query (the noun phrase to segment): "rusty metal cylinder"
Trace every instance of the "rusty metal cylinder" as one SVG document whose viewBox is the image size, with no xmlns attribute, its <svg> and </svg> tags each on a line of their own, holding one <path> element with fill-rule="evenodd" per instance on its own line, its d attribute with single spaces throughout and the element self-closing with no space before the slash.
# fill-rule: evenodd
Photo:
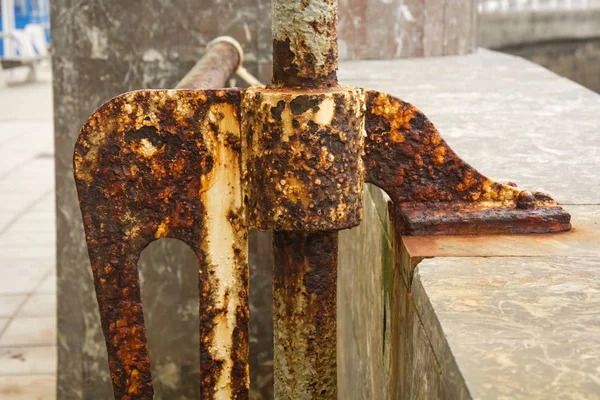
<svg viewBox="0 0 600 400">
<path fill-rule="evenodd" d="M 336 342 L 336 300 L 338 237 L 338 232 L 300 233 L 274 232 L 275 265 L 273 281 L 274 299 L 274 349 L 275 399 L 282 400 L 337 399 Z"/>
<path fill-rule="evenodd" d="M 337 0 L 272 0 L 273 80 L 268 89 L 256 88 L 246 92 L 242 101 L 242 126 L 244 166 L 243 177 L 248 223 L 260 229 L 274 229 L 274 363 L 275 399 L 337 399 L 336 314 L 338 231 L 358 225 L 362 219 L 362 199 L 365 174 L 362 158 L 364 139 L 364 95 L 361 89 L 338 87 Z"/>
<path fill-rule="evenodd" d="M 303 92 L 289 91 L 277 91 L 261 88 L 250 88 L 244 93 L 242 101 L 243 167 L 243 178 L 248 224 L 261 230 L 314 232 L 345 229 L 358 225 L 362 218 L 362 204 L 364 173 L 362 154 L 364 138 L 364 97 L 362 89 L 344 88 L 335 90 Z"/>
<path fill-rule="evenodd" d="M 341 87 L 307 91 L 251 88 L 244 93 L 242 100 L 242 127 L 243 187 L 248 225 L 263 230 L 274 229 L 274 365 L 275 399 L 335 399 L 337 395 L 336 334 L 336 310 L 338 230 L 358 225 L 363 218 L 362 201 L 365 175 L 362 157 L 364 141 L 364 95 L 361 89 Z"/>
<path fill-rule="evenodd" d="M 233 39 L 228 38 L 218 38 L 211 42 L 207 46 L 206 51 L 204 55 L 176 86 L 176 89 L 201 89 L 222 88 L 227 86 L 227 82 L 242 62 L 242 52 L 240 44 Z"/>
<path fill-rule="evenodd" d="M 322 88 L 333 87 L 337 85 L 338 52 L 337 18 L 337 0 L 272 0 L 273 71 L 272 87 L 303 88 Z"/>
</svg>

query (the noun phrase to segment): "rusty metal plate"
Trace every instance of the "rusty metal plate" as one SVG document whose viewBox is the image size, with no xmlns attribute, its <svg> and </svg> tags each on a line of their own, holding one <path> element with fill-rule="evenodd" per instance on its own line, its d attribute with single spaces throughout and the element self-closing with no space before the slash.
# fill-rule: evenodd
<svg viewBox="0 0 600 400">
<path fill-rule="evenodd" d="M 83 128 L 75 148 L 74 169 L 109 360 L 115 398 L 124 399 L 152 398 L 153 392 L 137 265 L 140 253 L 150 242 L 165 237 L 180 239 L 196 253 L 199 263 L 200 305 L 199 309 L 202 398 L 221 398 L 244 399 L 248 397 L 248 287 L 247 240 L 240 181 L 240 139 L 239 110 L 240 94 L 237 90 L 169 91 L 144 90 L 121 95 L 98 109 Z"/>
<path fill-rule="evenodd" d="M 497 233 L 541 233 L 565 231 L 570 229 L 570 215 L 548 196 L 541 193 L 531 193 L 512 186 L 491 180 L 460 159 L 441 137 L 432 123 L 417 108 L 390 95 L 374 91 L 367 91 L 366 138 L 364 159 L 368 180 L 388 193 L 395 205 L 393 211 L 397 228 L 405 235 L 439 235 Z"/>
<path fill-rule="evenodd" d="M 439 257 L 495 257 L 504 256 L 527 257 L 556 256 L 564 257 L 577 256 L 600 257 L 600 247 L 596 244 L 600 242 L 600 233 L 599 224 L 596 216 L 600 214 L 598 206 L 565 206 L 566 211 L 571 214 L 574 227 L 571 231 L 550 235 L 544 234 L 512 235 L 442 236 L 405 236 L 399 238 L 412 258 Z"/>
</svg>

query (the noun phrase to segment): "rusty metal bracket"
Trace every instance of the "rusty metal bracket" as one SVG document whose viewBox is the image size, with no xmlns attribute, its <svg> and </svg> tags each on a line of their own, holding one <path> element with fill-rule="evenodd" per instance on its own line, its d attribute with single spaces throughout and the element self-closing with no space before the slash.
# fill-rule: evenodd
<svg viewBox="0 0 600 400">
<path fill-rule="evenodd" d="M 384 93 L 341 86 L 337 84 L 337 2 L 333 0 L 273 0 L 274 77 L 271 86 L 242 89 L 208 89 L 225 81 L 239 63 L 235 49 L 215 46 L 177 90 L 143 90 L 118 96 L 99 108 L 84 126 L 75 147 L 74 168 L 116 399 L 152 399 L 153 389 L 141 302 L 137 260 L 142 250 L 152 241 L 165 237 L 181 239 L 195 251 L 199 261 L 202 398 L 248 399 L 248 296 L 247 231 L 252 228 L 274 230 L 275 396 L 279 399 L 336 398 L 336 317 L 337 231 L 358 225 L 362 218 L 363 183 L 373 183 L 391 195 L 396 224 L 404 234 L 450 234 L 559 232 L 570 229 L 570 216 L 548 196 L 492 181 L 462 161 L 442 139 L 433 125 L 416 107 Z"/>
<path fill-rule="evenodd" d="M 522 233 L 546 233 L 570 230 L 570 215 L 545 193 L 534 193 L 492 180 L 483 175 L 459 158 L 441 137 L 432 123 L 414 106 L 387 94 L 374 91 L 367 91 L 366 138 L 364 162 L 367 170 L 367 181 L 386 191 L 394 204 L 392 211 L 396 221 L 396 226 L 404 235 L 432 235 Z"/>
</svg>

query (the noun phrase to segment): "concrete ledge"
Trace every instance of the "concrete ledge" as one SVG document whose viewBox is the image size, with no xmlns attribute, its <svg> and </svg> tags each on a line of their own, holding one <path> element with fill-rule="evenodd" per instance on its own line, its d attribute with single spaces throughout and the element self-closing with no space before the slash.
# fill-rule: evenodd
<svg viewBox="0 0 600 400">
<path fill-rule="evenodd" d="M 600 307 L 600 185 L 596 172 L 600 169 L 600 96 L 523 59 L 482 49 L 477 54 L 461 57 L 344 63 L 340 73 L 343 83 L 386 91 L 413 103 L 429 116 L 455 151 L 479 170 L 494 178 L 515 181 L 523 188 L 545 191 L 564 204 L 573 216 L 574 231 L 553 235 L 465 237 L 391 237 L 396 267 L 382 279 L 382 284 L 392 288 L 388 311 L 392 316 L 384 325 L 384 348 L 396 357 L 385 358 L 387 379 L 396 383 L 386 387 L 385 398 L 495 399 L 600 398 L 600 321 L 597 311 Z M 380 200 L 374 201 L 379 215 L 386 215 Z M 378 359 L 357 360 L 358 366 Z M 360 333 L 355 340 L 360 341 L 369 333 Z M 362 325 L 367 332 L 374 328 Z"/>
<path fill-rule="evenodd" d="M 441 364 L 443 377 L 457 372 L 464 378 L 471 397 L 475 399 L 509 398 L 538 399 L 560 398 L 565 399 L 597 398 L 600 393 L 599 371 L 600 349 L 600 324 L 597 311 L 600 307 L 600 274 L 598 270 L 598 257 L 526 257 L 478 258 L 444 258 L 424 261 L 417 270 L 412 285 L 412 291 L 418 314 L 427 317 L 435 316 L 440 325 L 429 324 L 429 334 L 442 340 L 432 341 L 437 359 L 452 358 L 454 365 Z"/>
</svg>

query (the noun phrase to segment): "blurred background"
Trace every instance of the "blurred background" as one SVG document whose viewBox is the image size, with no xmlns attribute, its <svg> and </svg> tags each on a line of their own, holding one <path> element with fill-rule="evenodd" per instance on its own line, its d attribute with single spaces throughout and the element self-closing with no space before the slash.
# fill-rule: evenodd
<svg viewBox="0 0 600 400">
<path fill-rule="evenodd" d="M 62 296 L 58 309 L 62 329 L 58 343 L 64 354 L 60 368 L 65 371 L 58 384 L 62 399 L 81 397 L 77 384 L 70 390 L 71 382 L 86 382 L 88 393 L 106 393 L 105 355 L 96 317 L 79 311 L 94 309 L 85 262 L 86 256 L 70 168 L 74 136 L 91 111 L 112 96 L 131 89 L 149 87 L 170 87 L 193 65 L 208 41 L 220 34 L 228 33 L 244 43 L 249 70 L 266 82 L 270 75 L 270 29 L 267 2 L 195 2 L 208 5 L 197 15 L 200 25 L 184 15 L 196 13 L 192 1 L 169 1 L 168 10 L 157 11 L 159 2 L 143 5 L 134 1 L 82 1 L 75 4 L 60 0 L 0 0 L 0 278 L 0 399 L 51 399 L 57 396 L 57 257 L 62 271 Z M 340 57 L 345 60 L 452 55 L 474 52 L 476 45 L 529 59 L 596 92 L 600 92 L 600 0 L 485 0 L 463 4 L 464 18 L 456 18 L 454 23 L 469 30 L 469 44 L 433 49 L 425 44 L 425 33 L 404 29 L 420 17 L 399 1 L 340 0 Z M 253 270 L 253 286 L 266 289 L 261 299 L 252 299 L 254 308 L 269 300 L 270 277 Z M 257 387 L 268 388 L 271 382 L 269 375 L 254 377 Z M 89 376 L 96 367 L 103 378 L 102 385 Z M 255 329 L 252 337 L 266 337 L 271 331 Z M 393 10 L 360 13 L 369 6 Z M 269 364 L 267 354 L 253 362 Z M 180 296 L 195 290 L 195 285 L 188 285 Z M 159 297 L 170 291 L 164 288 L 153 292 Z M 266 251 L 256 244 L 253 253 Z M 154 23 L 143 19 L 148 12 Z M 479 19 L 470 17 L 470 12 L 478 13 Z"/>
</svg>

